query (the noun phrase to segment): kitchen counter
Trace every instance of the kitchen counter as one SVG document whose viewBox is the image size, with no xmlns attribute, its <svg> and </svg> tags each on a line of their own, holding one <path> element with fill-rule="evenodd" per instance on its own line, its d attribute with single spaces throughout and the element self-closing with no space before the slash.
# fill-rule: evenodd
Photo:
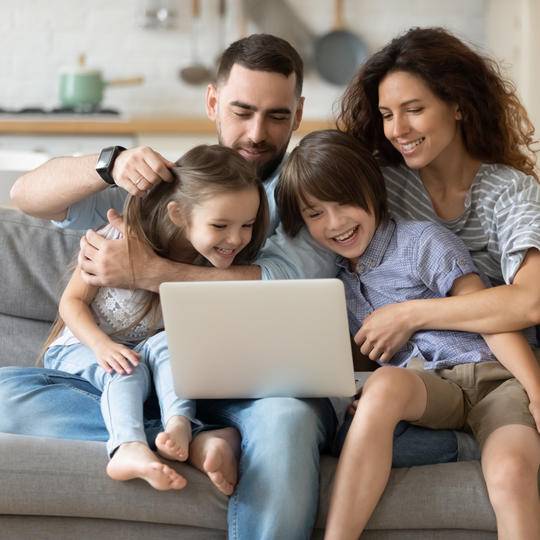
<svg viewBox="0 0 540 540">
<path fill-rule="evenodd" d="M 192 134 L 215 134 L 215 127 L 212 122 L 204 118 L 166 117 L 146 117 L 76 116 L 54 117 L 50 115 L 31 115 L 27 116 L 10 116 L 0 117 L 0 133 L 7 134 L 71 134 L 76 135 L 99 134 L 167 134 L 171 135 Z M 333 126 L 331 121 L 305 119 L 296 133 L 305 134 L 315 130 L 328 128 Z"/>
</svg>

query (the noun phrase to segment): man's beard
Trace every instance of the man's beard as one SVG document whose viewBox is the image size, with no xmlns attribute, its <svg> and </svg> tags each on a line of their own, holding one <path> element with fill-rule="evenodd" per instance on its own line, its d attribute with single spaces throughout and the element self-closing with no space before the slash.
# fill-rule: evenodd
<svg viewBox="0 0 540 540">
<path fill-rule="evenodd" d="M 253 149 L 270 151 L 275 154 L 270 160 L 264 163 L 256 162 L 256 169 L 257 175 L 262 182 L 266 181 L 275 171 L 279 166 L 285 156 L 289 141 L 283 147 L 279 152 L 275 153 L 276 151 L 275 147 L 265 143 L 257 144 L 237 145 L 232 147 L 232 149 L 237 151 L 242 148 L 251 148 Z M 221 135 L 221 131 L 218 126 L 218 141 L 221 146 L 226 146 Z"/>
<path fill-rule="evenodd" d="M 257 164 L 256 168 L 259 179 L 263 182 L 267 180 L 275 171 L 278 168 L 284 157 L 286 152 L 286 147 L 278 154 L 273 157 L 270 161 L 263 163 Z"/>
</svg>

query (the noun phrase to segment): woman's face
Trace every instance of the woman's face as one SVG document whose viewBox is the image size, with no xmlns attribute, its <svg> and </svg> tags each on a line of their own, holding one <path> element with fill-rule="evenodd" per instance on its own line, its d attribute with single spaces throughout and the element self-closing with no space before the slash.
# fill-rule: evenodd
<svg viewBox="0 0 540 540">
<path fill-rule="evenodd" d="M 408 167 L 415 169 L 421 169 L 432 164 L 439 164 L 444 166 L 447 160 L 456 159 L 455 150 L 463 151 L 459 122 L 461 114 L 457 105 L 444 102 L 434 94 L 420 77 L 404 71 L 396 71 L 388 74 L 379 84 L 379 108 L 382 118 L 385 136 L 402 155 Z"/>
</svg>

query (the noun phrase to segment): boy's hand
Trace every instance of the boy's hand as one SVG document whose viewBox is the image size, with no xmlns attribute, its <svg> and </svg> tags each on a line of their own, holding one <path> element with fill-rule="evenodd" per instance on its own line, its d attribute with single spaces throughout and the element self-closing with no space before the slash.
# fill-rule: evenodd
<svg viewBox="0 0 540 540">
<path fill-rule="evenodd" d="M 540 434 L 540 401 L 531 401 L 529 405 L 529 409 L 534 419 L 536 424 L 537 430 Z"/>
<path fill-rule="evenodd" d="M 134 367 L 139 364 L 139 354 L 128 347 L 108 339 L 98 345 L 93 349 L 96 356 L 97 362 L 108 374 L 114 371 L 120 374 L 128 374 L 132 373 Z"/>
</svg>

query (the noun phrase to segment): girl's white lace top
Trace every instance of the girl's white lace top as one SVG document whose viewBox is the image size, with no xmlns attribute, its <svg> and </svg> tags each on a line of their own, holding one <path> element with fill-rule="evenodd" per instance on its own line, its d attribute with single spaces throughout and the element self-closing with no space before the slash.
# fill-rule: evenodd
<svg viewBox="0 0 540 540">
<path fill-rule="evenodd" d="M 141 309 L 152 293 L 141 289 L 134 290 L 106 287 L 101 287 L 98 291 L 90 306 L 92 312 L 99 327 L 108 335 L 112 335 L 114 341 L 130 344 L 138 343 L 146 337 L 151 327 L 156 330 L 164 328 L 160 311 L 157 317 L 157 324 L 154 324 L 154 313 L 150 312 L 139 322 L 133 327 L 126 330 L 139 317 Z M 66 325 L 59 337 L 49 347 L 60 345 L 65 346 L 80 343 Z M 108 224 L 97 232 L 108 239 L 117 239 L 122 238 L 122 233 Z"/>
</svg>

